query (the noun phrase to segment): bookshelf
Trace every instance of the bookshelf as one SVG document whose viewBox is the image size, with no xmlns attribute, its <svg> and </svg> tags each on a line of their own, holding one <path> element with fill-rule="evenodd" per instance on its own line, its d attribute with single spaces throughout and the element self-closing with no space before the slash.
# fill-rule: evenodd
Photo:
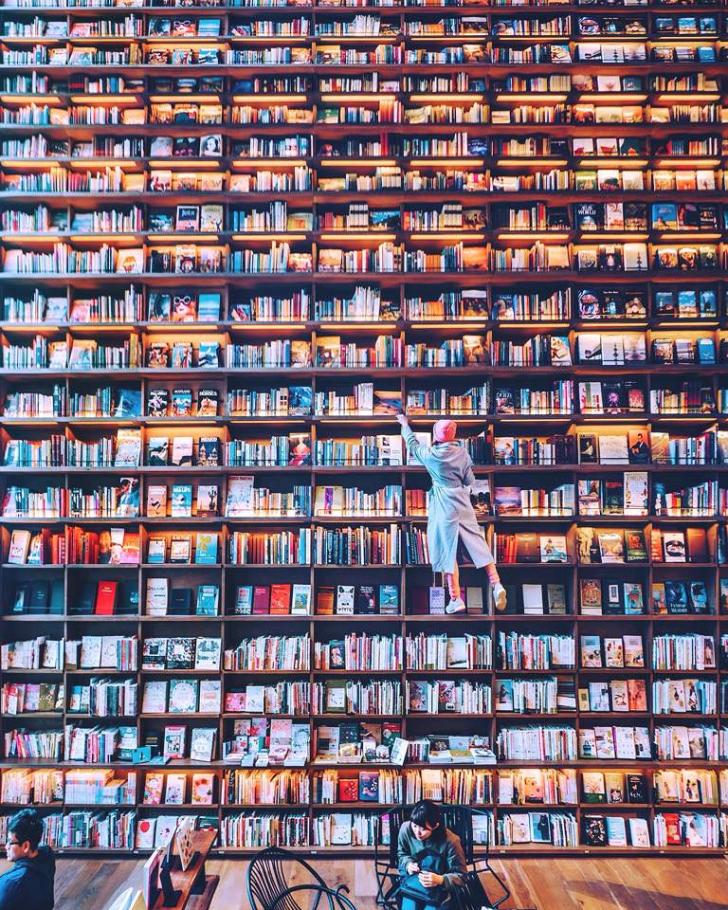
<svg viewBox="0 0 728 910">
<path fill-rule="evenodd" d="M 244 856 L 267 839 L 328 855 L 371 856 L 376 814 L 428 792 L 488 808 L 492 849 L 508 852 L 724 854 L 728 838 L 728 735 L 726 731 L 728 570 L 728 338 L 725 11 L 719 4 L 491 4 L 50 5 L 5 3 L 0 66 L 0 300 L 2 691 L 1 817 L 26 800 L 40 806 L 53 844 L 67 853 L 147 851 L 179 814 L 195 814 L 220 831 L 213 853 Z M 463 567 L 472 613 L 451 619 L 429 610 L 424 473 L 397 450 L 396 402 L 402 402 L 417 433 L 452 413 L 471 452 L 485 507 L 480 517 L 516 611 L 494 616 L 482 577 Z M 270 732 L 288 764 L 248 768 L 223 756 L 238 735 L 249 753 Z M 361 761 L 356 720 L 411 742 L 405 766 L 392 765 L 386 741 Z M 162 765 L 130 763 L 130 752 L 149 738 L 183 753 Z M 466 736 L 475 752 L 487 741 L 499 758 L 494 767 L 463 753 Z M 352 585 L 355 613 L 338 613 L 338 587 Z M 48 751 L 30 761 L 17 751 L 40 744 Z M 122 758 L 109 731 L 122 727 Z M 451 736 L 450 762 L 435 754 Z M 366 645 L 375 664 L 353 660 Z"/>
</svg>

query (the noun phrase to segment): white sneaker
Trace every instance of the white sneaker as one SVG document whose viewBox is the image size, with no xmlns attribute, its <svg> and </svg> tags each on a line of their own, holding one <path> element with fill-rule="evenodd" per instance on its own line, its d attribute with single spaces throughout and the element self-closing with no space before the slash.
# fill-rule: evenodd
<svg viewBox="0 0 728 910">
<path fill-rule="evenodd" d="M 460 596 L 456 598 L 451 598 L 446 607 L 445 610 L 447 614 L 458 614 L 466 611 L 466 605 Z"/>
<path fill-rule="evenodd" d="M 498 584 L 493 587 L 493 594 L 496 612 L 502 612 L 506 609 L 507 599 L 506 591 L 502 584 Z"/>
</svg>

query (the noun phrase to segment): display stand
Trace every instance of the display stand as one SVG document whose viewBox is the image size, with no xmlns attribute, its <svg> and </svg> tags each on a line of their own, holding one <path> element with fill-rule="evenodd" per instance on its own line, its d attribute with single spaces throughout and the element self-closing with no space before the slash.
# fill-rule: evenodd
<svg viewBox="0 0 728 910">
<path fill-rule="evenodd" d="M 185 871 L 165 860 L 160 875 L 161 890 L 151 910 L 204 910 L 208 910 L 219 880 L 219 876 L 206 876 L 205 862 L 217 833 L 210 829 L 193 832 L 195 853 L 193 861 Z"/>
</svg>

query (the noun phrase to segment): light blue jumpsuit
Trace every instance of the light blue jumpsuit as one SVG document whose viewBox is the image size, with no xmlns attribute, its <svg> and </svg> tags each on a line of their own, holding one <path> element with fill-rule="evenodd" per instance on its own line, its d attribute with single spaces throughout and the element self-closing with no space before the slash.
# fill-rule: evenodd
<svg viewBox="0 0 728 910">
<path fill-rule="evenodd" d="M 462 541 L 476 567 L 481 568 L 495 561 L 485 538 L 483 529 L 479 526 L 471 503 L 469 491 L 475 480 L 471 459 L 464 447 L 458 442 L 436 443 L 430 446 L 419 443 L 414 433 L 409 426 L 402 426 L 402 433 L 408 451 L 415 460 L 426 468 L 432 480 L 428 513 L 427 540 L 433 572 L 454 573 L 457 562 L 458 539 Z"/>
</svg>

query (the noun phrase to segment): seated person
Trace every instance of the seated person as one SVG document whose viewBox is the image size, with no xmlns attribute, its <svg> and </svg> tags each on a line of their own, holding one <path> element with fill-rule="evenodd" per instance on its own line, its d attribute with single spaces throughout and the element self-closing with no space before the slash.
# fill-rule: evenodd
<svg viewBox="0 0 728 910">
<path fill-rule="evenodd" d="M 398 866 L 401 877 L 402 910 L 436 910 L 446 905 L 454 889 L 463 882 L 461 876 L 467 869 L 465 855 L 459 838 L 443 824 L 441 807 L 429 800 L 422 800 L 414 805 L 409 820 L 401 826 L 398 839 Z"/>
<path fill-rule="evenodd" d="M 46 846 L 39 846 L 43 833 L 43 824 L 40 816 L 34 809 L 24 809 L 15 814 L 9 821 L 6 847 L 6 857 L 14 865 L 0 879 L 0 910 L 54 910 L 54 886 L 55 860 L 52 850 Z"/>
</svg>

